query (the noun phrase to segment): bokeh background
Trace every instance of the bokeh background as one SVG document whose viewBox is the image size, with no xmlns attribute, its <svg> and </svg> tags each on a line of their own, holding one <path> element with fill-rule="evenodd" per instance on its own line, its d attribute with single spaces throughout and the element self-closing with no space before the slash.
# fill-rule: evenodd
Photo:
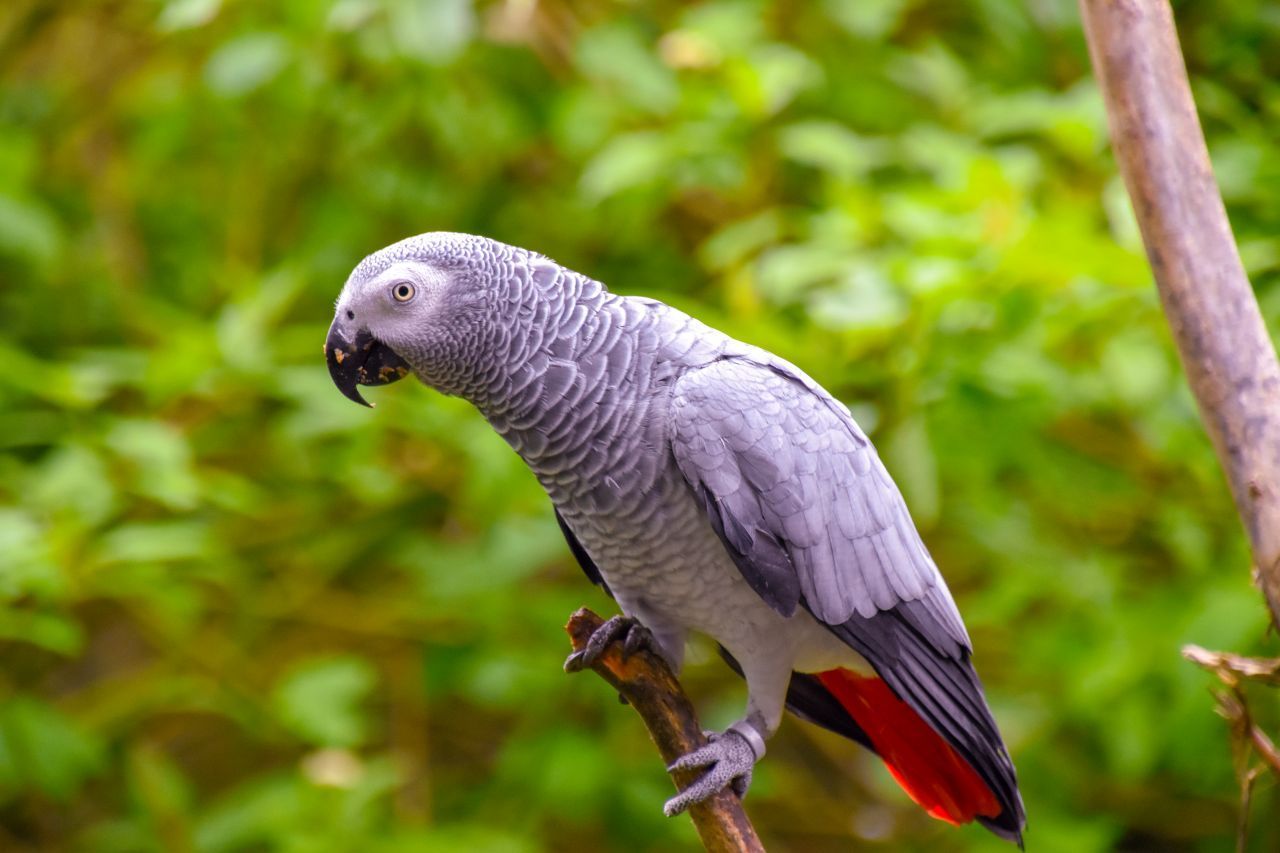
<svg viewBox="0 0 1280 853">
<path fill-rule="evenodd" d="M 1181 376 L 1108 143 L 1074 4 L 1060 0 L 624 2 L 620 0 L 132 0 L 8 0 L 0 6 L 0 849 L 16 851 L 523 851 L 697 849 L 691 825 L 660 814 L 671 787 L 638 721 L 596 677 L 563 675 L 565 617 L 580 604 L 611 608 L 573 565 L 535 480 L 468 406 L 410 383 L 368 392 L 378 409 L 357 408 L 330 387 L 320 350 L 339 286 L 362 255 L 409 234 L 439 229 L 477 232 L 539 250 L 624 292 L 652 294 L 801 365 L 850 405 L 895 474 L 966 615 L 989 694 L 1021 773 L 1033 852 L 1232 850 L 1239 797 L 1228 732 L 1213 712 L 1208 677 L 1178 657 L 1180 643 L 1274 654 L 1228 494 Z M 1176 12 L 1220 183 L 1268 324 L 1280 329 L 1280 3 L 1176 3 Z M 748 807 L 771 850 L 1009 851 L 979 828 L 954 829 L 926 818 L 858 747 L 790 719 L 757 772 Z M 741 687 L 705 643 L 693 645 L 687 683 L 711 725 L 731 722 L 744 699 Z M 1280 794 L 1264 779 L 1254 796 L 1250 851 L 1280 850 Z M 1275 692 L 1252 697 L 1261 722 L 1278 730 Z"/>
</svg>

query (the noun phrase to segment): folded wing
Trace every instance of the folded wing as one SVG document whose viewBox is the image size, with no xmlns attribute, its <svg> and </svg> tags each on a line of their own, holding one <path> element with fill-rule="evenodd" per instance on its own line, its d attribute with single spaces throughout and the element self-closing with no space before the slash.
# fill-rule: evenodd
<svg viewBox="0 0 1280 853">
<path fill-rule="evenodd" d="M 675 461 L 745 580 L 772 608 L 789 617 L 801 606 L 869 662 L 897 697 L 922 718 L 984 779 L 1001 806 L 1000 815 L 978 818 L 1005 838 L 1018 836 L 1024 819 L 1015 774 L 970 661 L 970 642 L 951 595 L 916 530 L 901 495 L 875 451 L 846 408 L 796 368 L 763 352 L 726 357 L 681 376 L 674 389 L 670 438 Z"/>
</svg>

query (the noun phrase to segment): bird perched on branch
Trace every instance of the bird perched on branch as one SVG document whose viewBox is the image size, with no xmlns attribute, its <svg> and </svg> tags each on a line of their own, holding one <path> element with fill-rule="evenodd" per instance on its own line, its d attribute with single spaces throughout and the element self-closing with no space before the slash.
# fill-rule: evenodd
<svg viewBox="0 0 1280 853">
<path fill-rule="evenodd" d="M 472 235 L 429 232 L 367 256 L 351 274 L 338 300 L 325 349 L 331 377 L 345 396 L 364 404 L 358 385 L 381 385 L 414 373 L 427 386 L 469 400 L 530 467 L 550 497 L 570 548 L 592 581 L 604 587 L 625 614 L 607 622 L 565 666 L 587 666 L 613 641 L 650 644 L 679 672 L 688 631 L 710 635 L 747 682 L 749 698 L 744 716 L 674 766 L 706 771 L 664 807 L 673 815 L 729 786 L 743 795 L 785 708 L 877 752 L 906 792 L 932 815 L 955 824 L 976 820 L 1001 837 L 1020 843 L 1025 819 L 1014 770 L 971 662 L 971 645 L 951 594 L 917 533 L 900 492 L 848 409 L 790 362 L 719 332 L 658 300 L 611 295 L 601 284 L 529 251 Z"/>
</svg>

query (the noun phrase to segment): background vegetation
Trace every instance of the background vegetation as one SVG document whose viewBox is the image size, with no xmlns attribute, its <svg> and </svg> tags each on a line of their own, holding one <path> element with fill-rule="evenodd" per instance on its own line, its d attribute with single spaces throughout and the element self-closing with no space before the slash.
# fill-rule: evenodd
<svg viewBox="0 0 1280 853">
<path fill-rule="evenodd" d="M 1073 3 L 1012 0 L 638 3 L 615 0 L 291 0 L 269 3 L 204 0 L 9 0 L 0 7 L 0 848 L 7 850 L 199 851 L 670 850 L 696 845 L 689 823 L 660 815 L 670 786 L 635 717 L 594 677 L 562 675 L 564 618 L 581 603 L 610 608 L 572 564 L 536 482 L 468 406 L 408 384 L 371 392 L 377 411 L 356 408 L 331 388 L 320 354 L 334 296 L 362 255 L 413 232 L 473 230 L 542 251 L 623 291 L 653 294 L 798 363 L 848 402 L 880 447 L 967 616 L 985 683 L 1022 775 L 1032 851 L 1231 850 L 1238 797 L 1227 733 L 1180 643 L 1263 652 L 1265 611 L 1248 581 L 1244 540 L 1175 360 L 1108 142 Z M 1179 2 L 1178 19 L 1219 178 L 1268 323 L 1280 329 L 1280 4 Z M 866 753 L 791 719 L 758 772 L 748 807 L 771 850 L 1007 850 L 978 828 L 952 829 L 923 816 Z M 687 683 L 714 725 L 733 719 L 742 689 L 705 644 L 694 646 Z M 1276 785 L 1261 783 L 1250 849 L 1280 850 Z M 1276 697 L 1257 696 L 1259 713 L 1275 732 Z"/>
</svg>

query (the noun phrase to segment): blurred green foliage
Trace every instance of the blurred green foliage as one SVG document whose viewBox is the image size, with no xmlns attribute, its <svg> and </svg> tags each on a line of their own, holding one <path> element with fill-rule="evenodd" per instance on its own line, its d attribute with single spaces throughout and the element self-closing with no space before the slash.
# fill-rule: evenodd
<svg viewBox="0 0 1280 853">
<path fill-rule="evenodd" d="M 653 294 L 800 364 L 850 404 L 895 473 L 966 614 L 990 696 L 1022 775 L 1033 851 L 1231 850 L 1238 798 L 1227 731 L 1213 713 L 1205 676 L 1177 656 L 1182 642 L 1261 653 L 1266 615 L 1249 581 L 1241 531 L 1175 359 L 1108 141 L 1073 4 L 1014 0 L 634 3 L 617 0 L 292 0 L 270 3 L 205 0 L 8 0 L 0 10 L 0 847 L 6 850 L 237 851 L 489 851 L 693 849 L 691 826 L 660 815 L 669 784 L 637 721 L 596 678 L 563 676 L 563 621 L 577 605 L 610 606 L 572 567 L 545 500 L 518 460 L 466 405 L 408 384 L 374 392 L 376 412 L 354 407 L 331 387 L 319 352 L 335 295 L 359 257 L 405 235 L 435 229 L 474 231 L 536 249 L 625 291 Z M 1280 11 L 1275 2 L 1178 3 L 1179 22 L 1219 177 L 1268 323 L 1280 328 Z M 953 829 L 927 819 L 857 747 L 790 720 L 759 770 L 748 805 L 771 850 L 1007 850 L 978 828 Z M 730 721 L 743 693 L 706 645 L 694 645 L 687 683 L 713 725 Z M 1258 783 L 1250 849 L 1280 849 L 1275 781 Z M 1256 695 L 1257 715 L 1276 732 L 1276 696 Z"/>
</svg>

